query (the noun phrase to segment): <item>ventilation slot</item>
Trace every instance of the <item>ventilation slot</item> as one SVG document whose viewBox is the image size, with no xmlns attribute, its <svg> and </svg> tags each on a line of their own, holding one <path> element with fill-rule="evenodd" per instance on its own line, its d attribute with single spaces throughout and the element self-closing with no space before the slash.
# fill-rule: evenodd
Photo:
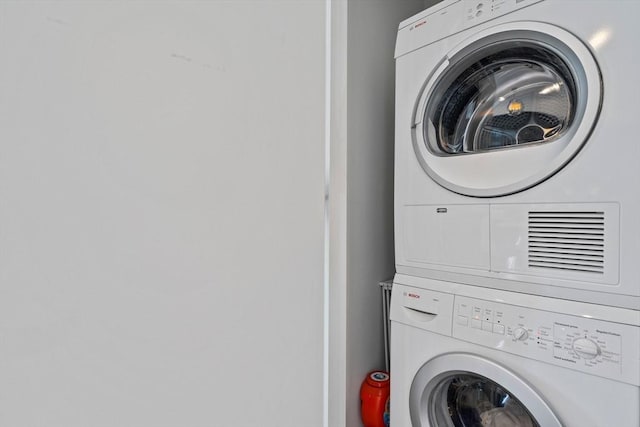
<svg viewBox="0 0 640 427">
<path fill-rule="evenodd" d="M 604 274 L 604 251 L 605 247 L 604 222 L 604 211 L 584 212 L 533 211 L 528 214 L 528 267 L 600 274 Z"/>
</svg>

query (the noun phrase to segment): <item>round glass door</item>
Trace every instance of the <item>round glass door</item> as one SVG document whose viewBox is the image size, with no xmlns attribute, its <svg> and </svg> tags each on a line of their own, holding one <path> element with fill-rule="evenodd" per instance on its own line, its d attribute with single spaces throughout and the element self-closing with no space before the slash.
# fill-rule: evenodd
<svg viewBox="0 0 640 427">
<path fill-rule="evenodd" d="M 443 77 L 432 97 L 425 112 L 424 122 L 428 124 L 423 130 L 432 150 L 443 156 L 465 154 L 516 147 L 526 144 L 556 142 L 570 127 L 576 112 L 576 84 L 569 68 L 560 56 L 545 46 L 527 41 L 523 41 L 514 46 L 513 41 L 492 44 L 475 52 L 472 57 L 451 67 Z M 436 135 L 435 141 L 428 138 L 429 132 Z"/>
<path fill-rule="evenodd" d="M 415 107 L 412 125 L 413 144 L 419 162 L 428 175 L 440 185 L 454 192 L 474 197 L 491 197 L 507 195 L 530 188 L 555 174 L 572 160 L 588 139 L 597 121 L 601 106 L 602 88 L 600 72 L 593 56 L 585 44 L 571 34 L 555 26 L 532 22 L 519 22 L 501 25 L 480 31 L 454 48 L 426 80 Z"/>
<path fill-rule="evenodd" d="M 446 427 L 500 427 L 504 426 L 541 427 L 522 403 L 509 391 L 502 386 L 488 379 L 472 373 L 456 373 L 442 379 L 433 392 L 429 417 L 432 425 Z"/>
<path fill-rule="evenodd" d="M 417 372 L 411 386 L 409 398 L 410 415 L 413 427 L 561 427 L 561 423 L 541 396 L 525 381 L 506 368 L 496 363 L 473 354 L 463 353 L 450 353 L 438 356 L 425 363 Z"/>
</svg>

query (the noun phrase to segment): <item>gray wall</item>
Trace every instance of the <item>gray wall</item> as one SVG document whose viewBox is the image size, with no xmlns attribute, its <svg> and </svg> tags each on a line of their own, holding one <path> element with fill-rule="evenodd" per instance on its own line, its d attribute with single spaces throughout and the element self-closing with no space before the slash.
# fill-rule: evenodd
<svg viewBox="0 0 640 427">
<path fill-rule="evenodd" d="M 332 126 L 332 166 L 341 165 L 345 170 L 332 171 L 333 231 L 331 248 L 341 256 L 332 257 L 331 306 L 332 324 L 330 387 L 335 404 L 330 407 L 330 426 L 361 426 L 359 388 L 368 370 L 384 368 L 380 281 L 392 277 L 394 272 L 393 241 L 393 158 L 395 65 L 393 56 L 398 23 L 426 7 L 424 0 L 349 0 L 348 2 L 334 1 L 332 15 L 333 57 L 332 78 L 334 115 Z"/>
<path fill-rule="evenodd" d="M 0 426 L 135 426 L 320 426 L 322 422 L 322 349 L 324 34 L 324 2 L 318 1 L 13 2 L 1 1 L 0 6 L 0 354 Z"/>
</svg>

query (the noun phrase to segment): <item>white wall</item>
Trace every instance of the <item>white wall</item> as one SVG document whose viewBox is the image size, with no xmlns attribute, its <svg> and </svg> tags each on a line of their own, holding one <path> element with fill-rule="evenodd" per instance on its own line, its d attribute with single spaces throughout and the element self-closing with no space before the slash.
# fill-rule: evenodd
<svg viewBox="0 0 640 427">
<path fill-rule="evenodd" d="M 324 1 L 9 2 L 0 0 L 0 425 L 13 427 L 274 426 L 314 427 L 322 424 L 322 336 Z"/>
</svg>

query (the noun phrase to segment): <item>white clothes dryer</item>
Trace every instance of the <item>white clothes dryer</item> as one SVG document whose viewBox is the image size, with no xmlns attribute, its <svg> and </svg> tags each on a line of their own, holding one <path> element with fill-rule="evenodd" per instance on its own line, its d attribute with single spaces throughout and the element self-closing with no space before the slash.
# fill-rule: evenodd
<svg viewBox="0 0 640 427">
<path fill-rule="evenodd" d="M 536 427 L 637 427 L 640 423 L 640 315 L 638 311 L 463 285 L 459 285 L 409 276 L 399 276 L 394 284 L 391 305 L 391 426 L 398 427 L 499 427 L 505 426 Z"/>
<path fill-rule="evenodd" d="M 396 268 L 398 273 L 640 310 L 640 189 L 640 144 L 635 140 L 640 113 L 640 59 L 634 54 L 640 34 L 640 2 L 536 0 L 446 0 L 401 23 L 396 44 L 396 95 L 395 180 Z"/>
</svg>

